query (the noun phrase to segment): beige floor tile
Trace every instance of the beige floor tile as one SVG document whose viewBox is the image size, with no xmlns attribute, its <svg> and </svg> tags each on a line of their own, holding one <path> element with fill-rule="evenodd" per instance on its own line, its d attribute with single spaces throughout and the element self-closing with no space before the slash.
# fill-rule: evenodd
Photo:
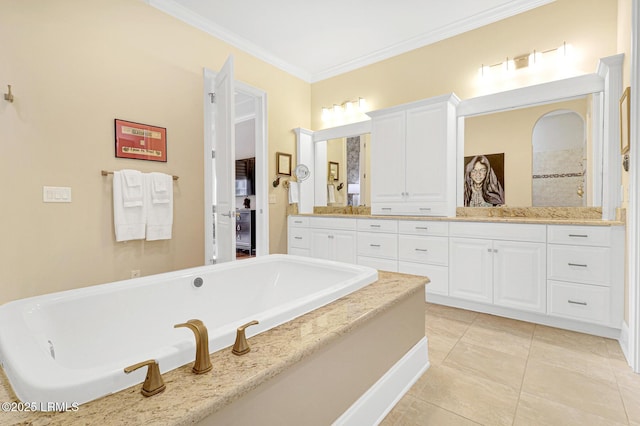
<svg viewBox="0 0 640 426">
<path fill-rule="evenodd" d="M 531 337 L 518 331 L 510 331 L 506 329 L 499 329 L 493 326 L 474 322 L 468 329 L 460 341 L 466 343 L 473 344 L 496 350 L 507 354 L 524 358 L 528 357 L 531 341 Z"/>
<path fill-rule="evenodd" d="M 403 422 L 403 418 L 408 411 L 415 398 L 410 395 L 405 394 L 392 410 L 390 411 L 380 424 L 383 426 L 391 426 L 407 424 Z"/>
<path fill-rule="evenodd" d="M 459 342 L 451 351 L 442 365 L 479 377 L 491 380 L 512 387 L 515 391 L 520 391 L 527 360 L 522 357 L 514 356 L 481 346 L 470 344 L 463 342 Z"/>
<path fill-rule="evenodd" d="M 613 339 L 605 339 L 605 343 L 608 351 L 608 355 L 610 359 L 614 359 L 622 361 L 626 363 L 626 359 L 623 352 L 619 342 Z"/>
<path fill-rule="evenodd" d="M 428 344 L 428 351 L 429 359 L 432 365 L 441 364 L 446 358 L 450 352 L 459 340 L 458 338 L 452 338 L 440 336 L 430 336 L 427 332 Z"/>
<path fill-rule="evenodd" d="M 419 382 L 424 387 L 416 389 L 415 397 L 429 403 L 481 424 L 494 426 L 503 425 L 511 425 L 513 420 L 518 399 L 518 392 L 511 387 L 479 377 L 442 365 L 435 365 L 429 369 Z"/>
<path fill-rule="evenodd" d="M 626 422 L 620 423 L 565 405 L 529 394 L 522 391 L 519 401 L 514 423 L 514 426 L 537 426 L 544 425 L 579 426 L 608 426 L 625 425 Z"/>
<path fill-rule="evenodd" d="M 629 368 L 626 374 L 618 374 L 618 386 L 629 420 L 640 424 L 640 374 L 636 374 Z"/>
<path fill-rule="evenodd" d="M 473 322 L 478 315 L 477 312 L 470 311 L 447 306 L 428 303 L 426 303 L 426 315 L 435 315 L 452 319 L 464 322 L 469 323 Z"/>
<path fill-rule="evenodd" d="M 534 332 L 533 339 L 542 341 L 554 345 L 570 349 L 574 349 L 578 348 L 584 352 L 590 352 L 603 357 L 608 357 L 609 353 L 606 342 L 608 339 L 596 336 L 541 325 L 537 325 Z"/>
<path fill-rule="evenodd" d="M 433 315 L 427 315 L 425 318 L 425 329 L 427 336 L 441 336 L 459 339 L 466 331 L 469 328 L 470 324 L 466 322 L 450 318 Z"/>
<path fill-rule="evenodd" d="M 627 418 L 622 400 L 617 384 L 604 380 L 595 379 L 580 373 L 556 366 L 552 366 L 539 361 L 530 359 L 527 364 L 522 391 L 536 396 L 594 414 L 621 423 L 627 423 Z"/>
<path fill-rule="evenodd" d="M 507 331 L 513 334 L 516 334 L 523 337 L 532 338 L 536 325 L 532 323 L 486 314 L 480 313 L 474 322 L 475 324 L 500 331 Z"/>
<path fill-rule="evenodd" d="M 586 375 L 597 379 L 606 380 L 615 383 L 616 377 L 610 365 L 608 358 L 589 352 L 582 351 L 579 347 L 569 348 L 548 343 L 539 339 L 535 339 L 532 343 L 529 356 L 529 359 L 560 367 Z"/>
<path fill-rule="evenodd" d="M 399 425 L 428 425 L 467 426 L 478 425 L 478 423 L 474 422 L 459 415 L 422 400 L 416 398 L 411 405 L 408 412 L 404 415 Z"/>
</svg>

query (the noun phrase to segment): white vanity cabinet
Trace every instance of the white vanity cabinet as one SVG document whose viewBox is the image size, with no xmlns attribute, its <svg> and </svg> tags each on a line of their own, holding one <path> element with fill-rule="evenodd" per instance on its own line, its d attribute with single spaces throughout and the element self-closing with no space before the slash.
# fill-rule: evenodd
<svg viewBox="0 0 640 426">
<path fill-rule="evenodd" d="M 309 217 L 296 216 L 288 216 L 288 254 L 310 257 L 310 251 L 309 220 Z"/>
<path fill-rule="evenodd" d="M 548 313 L 554 316 L 590 322 L 620 329 L 622 321 L 623 291 L 623 264 L 624 232 L 622 227 L 595 227 L 548 225 L 548 267 L 547 271 L 548 285 Z"/>
<path fill-rule="evenodd" d="M 316 217 L 309 217 L 309 224 L 310 256 L 316 258 L 331 260 L 355 264 L 356 262 L 356 220 L 352 218 Z"/>
<path fill-rule="evenodd" d="M 546 225 L 457 222 L 451 222 L 449 232 L 450 237 L 449 244 L 450 249 L 449 268 L 449 295 L 453 297 L 526 311 L 546 313 Z"/>
<path fill-rule="evenodd" d="M 449 244 L 448 231 L 449 223 L 444 221 L 419 221 L 406 220 L 399 221 L 398 238 L 399 245 L 398 254 L 398 268 L 399 272 L 430 277 L 430 283 L 426 286 L 427 300 L 430 294 L 448 295 L 449 289 L 448 265 L 449 259 Z"/>
<path fill-rule="evenodd" d="M 455 176 L 456 162 L 456 113 L 455 108 L 459 101 L 455 95 L 451 94 L 368 113 L 372 118 L 371 169 L 371 212 L 375 215 L 455 216 L 456 200 Z"/>
</svg>

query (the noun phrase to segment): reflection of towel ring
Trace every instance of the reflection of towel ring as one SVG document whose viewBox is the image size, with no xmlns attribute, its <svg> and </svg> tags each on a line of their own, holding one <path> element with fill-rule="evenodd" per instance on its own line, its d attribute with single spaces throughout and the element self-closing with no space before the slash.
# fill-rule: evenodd
<svg viewBox="0 0 640 426">
<path fill-rule="evenodd" d="M 298 164 L 295 168 L 293 172 L 293 173 L 299 183 L 300 182 L 305 181 L 310 176 L 310 172 L 308 167 L 304 164 Z"/>
</svg>

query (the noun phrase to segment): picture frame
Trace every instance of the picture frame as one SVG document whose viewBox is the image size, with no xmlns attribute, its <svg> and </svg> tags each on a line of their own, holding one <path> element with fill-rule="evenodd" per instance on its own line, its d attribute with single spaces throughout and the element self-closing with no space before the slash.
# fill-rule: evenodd
<svg viewBox="0 0 640 426">
<path fill-rule="evenodd" d="M 115 149 L 115 154 L 116 158 L 125 158 L 152 161 L 167 162 L 167 132 L 166 128 L 118 119 L 114 119 Z"/>
<path fill-rule="evenodd" d="M 620 144 L 621 156 L 629 152 L 630 146 L 630 87 L 627 87 L 624 91 L 620 99 Z"/>
<path fill-rule="evenodd" d="M 328 164 L 329 164 L 328 171 L 328 178 L 329 180 L 338 181 L 339 179 L 339 163 L 330 161 Z"/>
<path fill-rule="evenodd" d="M 278 175 L 282 175 L 291 176 L 291 165 L 292 155 L 286 153 L 276 152 L 276 169 Z"/>
</svg>

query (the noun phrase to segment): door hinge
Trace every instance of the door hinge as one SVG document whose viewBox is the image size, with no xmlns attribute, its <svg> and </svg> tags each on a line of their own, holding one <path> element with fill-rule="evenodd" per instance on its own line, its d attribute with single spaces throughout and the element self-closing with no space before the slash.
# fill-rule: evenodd
<svg viewBox="0 0 640 426">
<path fill-rule="evenodd" d="M 212 150 L 212 159 L 213 159 L 217 158 L 215 156 L 215 150 Z"/>
<path fill-rule="evenodd" d="M 212 205 L 212 213 L 214 213 L 215 215 L 216 211 L 216 205 Z"/>
<path fill-rule="evenodd" d="M 210 101 L 212 104 L 216 102 L 216 94 L 212 92 L 213 93 L 208 93 L 208 94 L 210 97 Z"/>
</svg>

